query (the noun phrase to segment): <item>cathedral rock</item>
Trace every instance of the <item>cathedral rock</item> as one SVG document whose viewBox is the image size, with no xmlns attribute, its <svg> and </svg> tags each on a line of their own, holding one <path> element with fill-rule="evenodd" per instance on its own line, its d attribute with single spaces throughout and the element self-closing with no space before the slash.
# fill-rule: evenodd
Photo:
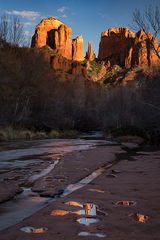
<svg viewBox="0 0 160 240">
<path fill-rule="evenodd" d="M 40 24 L 36 26 L 35 33 L 32 38 L 32 40 L 31 47 L 35 47 L 39 48 L 44 46 L 47 45 L 49 46 L 57 52 L 57 54 L 61 55 L 66 58 L 72 60 L 81 61 L 84 59 L 83 40 L 82 35 L 73 40 L 71 38 L 72 29 L 60 21 L 53 17 L 50 18 L 44 19 L 40 22 Z"/>
<path fill-rule="evenodd" d="M 159 60 L 155 53 L 153 49 L 151 48 L 149 39 L 151 39 L 156 47 L 157 45 L 158 47 L 158 41 L 151 33 L 145 34 L 144 31 L 140 30 L 139 32 L 135 33 L 131 32 L 128 28 L 124 27 L 120 28 L 110 28 L 110 29 L 103 32 L 102 32 L 99 46 L 99 50 L 98 59 L 100 60 L 104 60 L 106 61 L 108 66 L 119 65 L 119 66 L 129 68 L 135 65 L 139 65 L 139 64 L 151 66 L 151 65 L 155 65 L 159 63 Z"/>
</svg>

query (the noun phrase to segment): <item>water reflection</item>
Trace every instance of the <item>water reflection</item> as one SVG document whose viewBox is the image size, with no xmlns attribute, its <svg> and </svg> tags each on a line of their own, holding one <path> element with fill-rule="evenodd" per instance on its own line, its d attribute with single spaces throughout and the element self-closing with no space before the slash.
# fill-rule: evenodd
<svg viewBox="0 0 160 240">
<path fill-rule="evenodd" d="M 88 218 L 83 217 L 76 220 L 78 223 L 79 223 L 87 226 L 91 224 L 92 223 L 98 222 L 99 220 L 100 219 Z"/>
<path fill-rule="evenodd" d="M 78 236 L 90 236 L 103 238 L 107 236 L 106 235 L 101 233 L 93 233 L 85 232 L 82 232 L 78 233 Z"/>
<path fill-rule="evenodd" d="M 64 203 L 72 206 L 78 206 L 84 209 L 78 211 L 72 212 L 75 214 L 79 215 L 94 216 L 101 215 L 103 216 L 108 215 L 104 212 L 99 210 L 98 206 L 96 204 L 88 203 L 82 204 L 78 202 L 71 201 L 71 202 Z"/>
<path fill-rule="evenodd" d="M 80 203 L 72 201 L 71 201 L 64 203 L 68 205 L 81 207 L 83 208 L 83 205 Z"/>
<path fill-rule="evenodd" d="M 104 193 L 104 191 L 103 190 L 93 189 L 87 189 L 92 192 Z"/>
<path fill-rule="evenodd" d="M 69 211 L 59 210 L 53 210 L 51 213 L 51 215 L 56 216 L 62 216 L 66 215 L 70 213 Z"/>
<path fill-rule="evenodd" d="M 47 231 L 48 229 L 45 227 L 40 228 L 36 228 L 28 226 L 26 227 L 24 227 L 19 230 L 26 232 L 27 233 L 43 233 Z"/>
<path fill-rule="evenodd" d="M 115 204 L 118 206 L 133 206 L 137 203 L 134 201 L 119 201 Z"/>
<path fill-rule="evenodd" d="M 129 215 L 130 218 L 135 221 L 144 223 L 148 220 L 148 216 L 146 216 L 142 214 L 137 213 L 133 213 Z"/>
</svg>

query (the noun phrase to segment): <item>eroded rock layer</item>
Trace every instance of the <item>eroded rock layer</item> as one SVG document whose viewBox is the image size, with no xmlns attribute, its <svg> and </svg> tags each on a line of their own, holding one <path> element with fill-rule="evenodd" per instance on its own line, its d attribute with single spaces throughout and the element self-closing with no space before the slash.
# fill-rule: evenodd
<svg viewBox="0 0 160 240">
<path fill-rule="evenodd" d="M 91 61 L 95 60 L 95 53 L 94 55 L 93 49 L 92 42 L 88 42 L 88 50 L 86 54 L 86 59 Z"/>
<path fill-rule="evenodd" d="M 35 33 L 32 38 L 32 40 L 31 47 L 35 47 L 40 48 L 46 45 L 47 45 L 53 49 L 56 50 L 57 54 L 61 55 L 66 58 L 71 60 L 82 61 L 84 58 L 83 44 L 83 40 L 82 35 L 73 40 L 71 38 L 72 29 L 67 26 L 60 21 L 53 17 L 50 18 L 44 19 L 43 19 L 40 24 L 36 27 L 35 32 Z"/>
<path fill-rule="evenodd" d="M 84 59 L 83 43 L 83 40 L 82 35 L 78 36 L 77 38 L 73 39 L 73 60 L 79 61 L 83 61 Z"/>
<path fill-rule="evenodd" d="M 159 62 L 158 58 L 149 44 L 149 39 L 152 39 L 153 42 L 156 47 L 158 45 L 158 41 L 150 32 L 147 36 L 141 29 L 139 32 L 135 33 L 131 32 L 128 28 L 124 27 L 120 28 L 110 28 L 110 29 L 103 32 L 102 32 L 100 41 L 98 59 L 103 60 L 101 59 L 108 61 L 108 66 L 119 65 L 123 67 L 129 68 L 135 65 L 143 64 L 146 65 L 154 65 L 158 63 L 160 63 Z"/>
</svg>

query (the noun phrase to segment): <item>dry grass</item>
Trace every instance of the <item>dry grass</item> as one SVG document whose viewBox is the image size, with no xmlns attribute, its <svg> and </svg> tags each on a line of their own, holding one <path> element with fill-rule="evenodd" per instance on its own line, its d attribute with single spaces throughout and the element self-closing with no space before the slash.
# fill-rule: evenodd
<svg viewBox="0 0 160 240">
<path fill-rule="evenodd" d="M 20 139 L 26 140 L 39 139 L 43 138 L 47 138 L 47 136 L 45 132 L 35 132 L 28 130 L 19 129 L 21 130 L 14 129 L 11 127 L 7 127 L 9 128 L 0 129 L 0 141 L 18 140 L 22 140 Z"/>
<path fill-rule="evenodd" d="M 20 140 L 29 140 L 38 139 L 55 138 L 70 138 L 75 136 L 78 132 L 75 130 L 51 130 L 51 132 L 47 134 L 46 132 L 42 131 L 33 131 L 25 129 L 19 129 L 21 130 L 14 129 L 11 127 L 7 127 L 9 128 L 0 129 L 0 141 Z"/>
</svg>

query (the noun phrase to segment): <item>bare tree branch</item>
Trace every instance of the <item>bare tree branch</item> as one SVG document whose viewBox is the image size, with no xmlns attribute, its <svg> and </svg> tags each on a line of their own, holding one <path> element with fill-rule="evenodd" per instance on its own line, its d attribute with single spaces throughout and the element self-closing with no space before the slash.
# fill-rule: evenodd
<svg viewBox="0 0 160 240">
<path fill-rule="evenodd" d="M 160 47 L 159 43 L 157 46 L 155 43 L 155 38 L 151 38 L 148 34 L 150 32 L 152 33 L 154 37 L 158 38 L 159 41 L 160 39 L 160 10 L 159 6 L 154 6 L 150 4 L 146 7 L 145 11 L 141 13 L 140 10 L 136 9 L 134 11 L 132 17 L 133 24 L 132 27 L 134 30 L 138 30 L 142 29 L 146 35 L 148 41 L 149 41 L 151 49 L 153 49 L 158 58 L 160 58 Z"/>
<path fill-rule="evenodd" d="M 0 18 L 0 37 L 1 41 L 9 43 L 16 45 L 23 45 L 24 41 L 24 37 L 23 26 L 20 21 L 20 19 L 16 16 L 11 16 L 11 17 L 5 14 Z"/>
</svg>

